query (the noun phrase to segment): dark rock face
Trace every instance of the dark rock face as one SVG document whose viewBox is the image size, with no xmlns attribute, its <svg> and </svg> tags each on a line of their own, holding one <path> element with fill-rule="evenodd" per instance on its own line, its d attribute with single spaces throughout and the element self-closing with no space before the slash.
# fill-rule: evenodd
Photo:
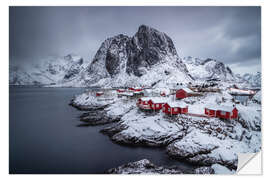
<svg viewBox="0 0 270 180">
<path fill-rule="evenodd" d="M 73 64 L 67 72 L 64 77 L 64 79 L 69 79 L 77 76 L 81 71 L 81 64 Z"/>
<path fill-rule="evenodd" d="M 127 48 L 126 46 L 127 44 L 130 40 L 131 39 L 127 36 L 121 34 L 119 35 L 111 41 L 111 43 L 107 51 L 105 64 L 106 68 L 106 69 L 111 76 L 112 77 L 120 72 L 120 69 L 124 67 L 120 67 L 121 65 L 121 56 L 127 54 Z"/>
<path fill-rule="evenodd" d="M 141 67 L 149 67 L 156 64 L 162 60 L 164 56 L 177 56 L 177 53 L 173 43 L 171 39 L 164 33 L 162 33 L 158 31 L 157 30 L 144 25 L 141 25 L 138 31 L 129 43 L 129 47 L 128 49 L 129 55 L 127 63 L 127 73 L 132 73 L 136 75 L 137 76 L 141 76 L 141 72 L 140 74 L 139 69 Z"/>
<path fill-rule="evenodd" d="M 96 82 L 102 78 L 113 77 L 121 73 L 125 73 L 132 74 L 139 77 L 143 74 L 142 68 L 148 68 L 159 63 L 166 62 L 169 57 L 177 61 L 180 69 L 178 70 L 183 70 L 186 72 L 188 72 L 183 62 L 179 58 L 178 56 L 172 40 L 165 33 L 157 31 L 156 29 L 143 25 L 141 25 L 138 30 L 138 31 L 133 37 L 129 37 L 122 34 L 109 38 L 104 41 L 99 49 L 96 54 L 93 60 L 87 69 L 88 76 L 91 76 L 92 82 Z"/>
</svg>

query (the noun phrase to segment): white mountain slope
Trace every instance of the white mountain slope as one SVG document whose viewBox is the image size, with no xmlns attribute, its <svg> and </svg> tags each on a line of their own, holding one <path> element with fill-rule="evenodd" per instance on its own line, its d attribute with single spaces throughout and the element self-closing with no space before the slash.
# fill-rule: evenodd
<svg viewBox="0 0 270 180">
<path fill-rule="evenodd" d="M 9 79 L 9 85 L 40 85 L 59 84 L 66 83 L 71 81 L 75 79 L 80 73 L 83 69 L 83 59 L 79 56 L 72 54 L 70 54 L 64 57 L 50 57 L 46 59 L 43 59 L 37 63 L 26 66 L 10 66 Z"/>
<path fill-rule="evenodd" d="M 258 73 L 254 74 L 247 73 L 242 76 L 242 78 L 248 82 L 250 84 L 251 84 L 252 87 L 261 87 L 261 72 L 256 72 Z"/>
<path fill-rule="evenodd" d="M 190 57 L 185 57 L 184 56 L 183 61 L 186 65 L 188 70 L 192 77 L 193 77 L 198 80 L 203 80 L 214 79 L 218 79 L 222 81 L 234 81 L 236 80 L 233 73 L 231 69 L 223 63 L 219 61 L 213 59 L 209 59 L 203 60 L 198 58 L 194 58 L 189 56 Z"/>
</svg>

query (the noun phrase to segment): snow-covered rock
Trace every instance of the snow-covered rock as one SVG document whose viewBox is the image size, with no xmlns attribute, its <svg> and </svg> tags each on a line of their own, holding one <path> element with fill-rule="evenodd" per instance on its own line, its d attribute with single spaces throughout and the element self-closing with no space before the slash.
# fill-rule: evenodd
<svg viewBox="0 0 270 180">
<path fill-rule="evenodd" d="M 253 96 L 253 100 L 258 103 L 261 104 L 261 98 L 262 94 L 261 93 L 263 92 L 260 91 L 258 92 Z"/>
<path fill-rule="evenodd" d="M 209 59 L 203 60 L 198 58 L 194 58 L 189 56 L 190 57 L 185 57 L 184 56 L 183 61 L 186 65 L 188 70 L 192 77 L 196 79 L 197 80 L 206 81 L 204 80 L 217 79 L 223 81 L 235 81 L 235 78 L 233 73 L 231 69 L 223 63 L 219 61 L 213 59 L 207 58 Z"/>
<path fill-rule="evenodd" d="M 226 167 L 219 164 L 213 164 L 211 167 L 213 170 L 215 174 L 234 174 L 235 172 L 235 170 L 231 170 L 227 168 Z"/>
<path fill-rule="evenodd" d="M 108 106 L 108 105 L 113 103 L 115 101 L 114 97 L 106 99 L 102 97 L 100 98 L 98 98 L 94 95 L 96 94 L 89 91 L 87 92 L 85 92 L 79 95 L 76 95 L 71 101 L 70 105 L 74 106 L 75 107 L 80 110 L 88 110 L 99 109 L 103 109 Z"/>
<path fill-rule="evenodd" d="M 109 169 L 107 172 L 107 173 L 114 174 L 182 174 L 184 173 L 181 169 L 177 168 L 172 168 L 159 166 L 155 165 L 147 159 L 143 159 L 138 161 L 129 163 L 124 165 L 122 165 L 116 168 Z"/>
<path fill-rule="evenodd" d="M 260 88 L 261 86 L 261 72 L 257 72 L 256 74 L 247 73 L 242 76 L 243 79 L 247 81 L 248 81 L 248 82 L 252 87 L 256 87 Z"/>
<path fill-rule="evenodd" d="M 178 159 L 185 159 L 190 162 L 202 165 L 209 165 L 217 163 L 230 167 L 232 169 L 237 169 L 237 153 L 239 150 L 246 151 L 242 148 L 248 147 L 243 144 L 241 145 L 238 141 L 234 140 L 227 139 L 221 140 L 218 138 L 208 134 L 202 132 L 197 129 L 193 129 L 190 133 L 186 135 L 183 139 L 176 141 L 168 146 L 167 149 L 168 154 Z"/>
<path fill-rule="evenodd" d="M 204 166 L 197 168 L 194 170 L 194 174 L 214 174 L 215 173 L 214 169 L 208 166 Z"/>
<path fill-rule="evenodd" d="M 251 101 L 245 106 L 241 104 L 235 105 L 239 112 L 239 118 L 235 120 L 221 120 L 217 118 L 210 118 L 181 115 L 172 117 L 165 115 L 161 112 L 152 112 L 140 110 L 136 105 L 136 99 L 128 99 L 114 98 L 114 101 L 108 101 L 100 103 L 97 99 L 98 98 L 85 93 L 72 100 L 78 105 L 100 107 L 104 118 L 98 117 L 93 119 L 99 119 L 100 122 L 94 124 L 104 123 L 104 119 L 107 123 L 116 122 L 100 131 L 106 134 L 114 141 L 121 144 L 145 146 L 167 146 L 167 154 L 175 159 L 184 160 L 197 165 L 208 166 L 215 164 L 219 164 L 226 167 L 231 171 L 237 168 L 238 157 L 236 153 L 248 153 L 260 151 L 261 147 L 261 107 L 258 103 Z M 232 97 L 226 90 L 218 93 L 204 93 L 203 96 L 184 98 L 183 102 L 188 105 L 190 113 L 199 114 L 204 114 L 204 108 L 209 105 L 233 107 Z M 168 101 L 172 101 L 171 97 L 162 97 L 168 99 Z M 205 170 L 210 173 L 213 171 L 209 168 Z M 200 169 L 197 173 L 204 170 Z"/>
<path fill-rule="evenodd" d="M 103 129 L 102 132 L 109 135 L 113 141 L 123 144 L 139 145 L 156 146 L 163 146 L 168 144 L 176 139 L 181 138 L 185 135 L 185 127 L 178 123 L 165 119 L 161 113 L 151 114 L 140 112 L 137 108 L 133 108 L 133 109 L 123 115 L 120 121 L 114 126 Z"/>
</svg>

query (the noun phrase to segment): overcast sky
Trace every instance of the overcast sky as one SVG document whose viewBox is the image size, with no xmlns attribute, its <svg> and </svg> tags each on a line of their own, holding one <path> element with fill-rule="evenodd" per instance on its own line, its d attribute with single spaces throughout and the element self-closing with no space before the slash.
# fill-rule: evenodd
<svg viewBox="0 0 270 180">
<path fill-rule="evenodd" d="M 138 29 L 139 25 L 143 24 L 151 26 L 160 31 L 164 32 L 171 37 L 174 43 L 180 57 L 189 56 L 204 58 L 213 58 L 221 61 L 229 65 L 235 73 L 255 72 L 261 70 L 261 18 L 260 7 L 10 7 L 10 63 L 27 63 L 36 61 L 50 55 L 63 56 L 69 53 L 75 53 L 80 55 L 86 60 L 91 60 L 101 44 L 106 38 L 119 34 L 134 35 Z"/>
</svg>

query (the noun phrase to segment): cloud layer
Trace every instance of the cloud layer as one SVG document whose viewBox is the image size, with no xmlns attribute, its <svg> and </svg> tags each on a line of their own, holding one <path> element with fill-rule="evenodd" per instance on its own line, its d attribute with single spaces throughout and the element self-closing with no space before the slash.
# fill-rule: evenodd
<svg viewBox="0 0 270 180">
<path fill-rule="evenodd" d="M 140 25 L 145 24 L 167 33 L 173 40 L 180 57 L 191 56 L 205 58 L 214 58 L 230 65 L 233 70 L 239 73 L 260 71 L 261 63 L 261 11 L 260 7 L 10 7 L 10 59 L 11 63 L 29 63 L 50 55 L 64 55 L 72 52 L 82 55 L 85 60 L 91 60 L 101 44 L 106 38 L 122 33 L 130 36 L 134 35 Z"/>
</svg>

